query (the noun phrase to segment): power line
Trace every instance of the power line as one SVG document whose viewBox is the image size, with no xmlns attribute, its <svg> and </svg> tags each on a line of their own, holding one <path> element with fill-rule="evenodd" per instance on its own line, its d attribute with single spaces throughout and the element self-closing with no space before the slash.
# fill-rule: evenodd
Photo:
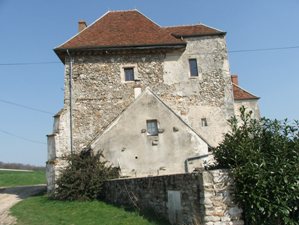
<svg viewBox="0 0 299 225">
<path fill-rule="evenodd" d="M 8 63 L 0 63 L 0 66 L 17 66 L 32 65 L 37 65 L 52 64 L 57 64 L 62 62 L 54 61 L 46 61 L 44 62 L 24 62 Z"/>
<path fill-rule="evenodd" d="M 266 51 L 284 50 L 291 49 L 295 49 L 299 48 L 299 46 L 290 46 L 288 47 L 278 47 L 268 48 L 252 49 L 237 50 L 227 51 L 230 53 L 235 53 L 250 52 Z"/>
<path fill-rule="evenodd" d="M 12 105 L 23 108 L 34 111 L 46 114 L 54 115 L 54 113 L 50 112 L 40 109 L 35 108 L 28 106 L 16 103 L 2 99 L 0 99 L 0 102 Z"/>
<path fill-rule="evenodd" d="M 251 52 L 268 51 L 289 50 L 287 49 L 298 49 L 299 47 L 299 46 L 286 46 L 284 47 L 280 47 L 264 48 L 250 49 L 232 50 L 227 52 L 232 53 L 240 53 Z M 34 65 L 38 65 L 55 64 L 59 64 L 62 62 L 56 61 L 46 61 L 42 62 L 25 62 L 7 63 L 0 63 L 0 66 L 17 66 Z"/>
<path fill-rule="evenodd" d="M 7 135 L 23 140 L 29 142 L 37 144 L 41 144 L 46 145 L 46 143 L 44 142 L 42 142 L 34 140 L 29 139 L 15 134 L 8 132 L 4 130 L 0 129 L 0 133 L 1 132 Z"/>
</svg>

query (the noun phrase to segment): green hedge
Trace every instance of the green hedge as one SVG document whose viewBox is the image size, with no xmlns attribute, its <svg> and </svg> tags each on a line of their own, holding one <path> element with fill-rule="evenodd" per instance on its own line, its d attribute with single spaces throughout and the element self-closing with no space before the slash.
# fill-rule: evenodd
<svg viewBox="0 0 299 225">
<path fill-rule="evenodd" d="M 280 121 L 263 118 L 259 120 L 252 119 L 251 112 L 247 112 L 245 108 L 240 108 L 241 115 L 239 119 L 235 117 L 230 120 L 231 132 L 225 135 L 224 141 L 218 147 L 214 149 L 214 152 L 218 167 L 231 169 L 235 181 L 236 191 L 236 199 L 244 211 L 244 218 L 247 225 L 298 225 L 299 221 L 299 122 L 295 121 L 291 124 L 286 120 Z"/>
<path fill-rule="evenodd" d="M 105 180 L 115 178 L 119 176 L 119 169 L 114 167 L 108 166 L 107 165 L 106 161 L 104 161 L 101 152 L 95 153 L 90 149 L 85 149 L 79 153 L 73 154 L 65 157 L 65 159 L 68 163 L 67 167 L 61 171 L 61 176 L 58 178 L 56 183 L 57 187 L 54 192 L 50 197 L 57 200 L 90 200 L 99 199 L 102 194 L 103 183 Z"/>
</svg>

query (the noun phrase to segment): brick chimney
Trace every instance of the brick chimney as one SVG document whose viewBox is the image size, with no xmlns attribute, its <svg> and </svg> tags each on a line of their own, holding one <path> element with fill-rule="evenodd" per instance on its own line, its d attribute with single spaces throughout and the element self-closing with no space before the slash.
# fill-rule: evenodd
<svg viewBox="0 0 299 225">
<path fill-rule="evenodd" d="M 238 85 L 238 75 L 231 75 L 231 80 L 233 84 Z"/>
<path fill-rule="evenodd" d="M 80 32 L 87 27 L 87 25 L 85 21 L 81 20 L 78 22 L 78 32 Z"/>
</svg>

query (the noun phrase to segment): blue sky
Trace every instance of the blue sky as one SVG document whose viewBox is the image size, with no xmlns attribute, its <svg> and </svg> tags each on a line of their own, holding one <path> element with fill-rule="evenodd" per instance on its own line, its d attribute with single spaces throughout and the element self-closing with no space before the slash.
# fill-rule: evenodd
<svg viewBox="0 0 299 225">
<path fill-rule="evenodd" d="M 169 0 L 58 0 L 45 1 L 35 0 L 20 1 L 12 0 L 0 0 L 0 19 L 1 23 L 0 42 L 0 74 L 1 78 L 0 87 L 0 161 L 27 163 L 35 165 L 43 165 L 47 159 L 46 135 L 51 133 L 53 121 L 51 114 L 30 110 L 5 102 L 7 101 L 43 110 L 54 114 L 63 107 L 63 84 L 64 68 L 52 49 L 76 34 L 78 20 L 83 19 L 89 24 L 109 10 L 116 10 L 137 9 L 157 23 L 162 26 L 203 23 L 227 32 L 226 38 L 229 55 L 231 73 L 239 75 L 240 86 L 261 97 L 260 102 L 261 112 L 263 116 L 274 119 L 299 119 L 299 23 L 299 0 L 253 0 L 249 1 L 231 0 L 224 1 L 218 0 L 187 0 L 183 1 Z M 295 48 L 266 51 L 256 51 L 232 52 L 238 50 L 247 50 L 291 47 Z M 25 62 L 55 62 L 51 64 L 23 65 L 2 65 L 21 63 Z"/>
</svg>

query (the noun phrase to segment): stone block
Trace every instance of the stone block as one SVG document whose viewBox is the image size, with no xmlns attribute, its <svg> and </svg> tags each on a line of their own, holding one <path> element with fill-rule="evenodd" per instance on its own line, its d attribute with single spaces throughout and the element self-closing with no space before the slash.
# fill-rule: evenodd
<svg viewBox="0 0 299 225">
<path fill-rule="evenodd" d="M 221 218 L 217 216 L 205 216 L 204 220 L 207 222 L 215 222 L 220 221 Z"/>
<path fill-rule="evenodd" d="M 212 225 L 226 225 L 222 222 L 216 222 Z"/>
<path fill-rule="evenodd" d="M 205 225 L 214 225 L 214 222 L 206 222 Z"/>
<path fill-rule="evenodd" d="M 221 221 L 226 222 L 230 222 L 231 220 L 232 219 L 228 216 L 223 216 L 222 218 L 221 216 Z"/>
<path fill-rule="evenodd" d="M 213 177 L 211 173 L 204 171 L 202 175 L 203 180 L 203 184 L 206 185 L 215 183 L 213 181 Z"/>
</svg>

